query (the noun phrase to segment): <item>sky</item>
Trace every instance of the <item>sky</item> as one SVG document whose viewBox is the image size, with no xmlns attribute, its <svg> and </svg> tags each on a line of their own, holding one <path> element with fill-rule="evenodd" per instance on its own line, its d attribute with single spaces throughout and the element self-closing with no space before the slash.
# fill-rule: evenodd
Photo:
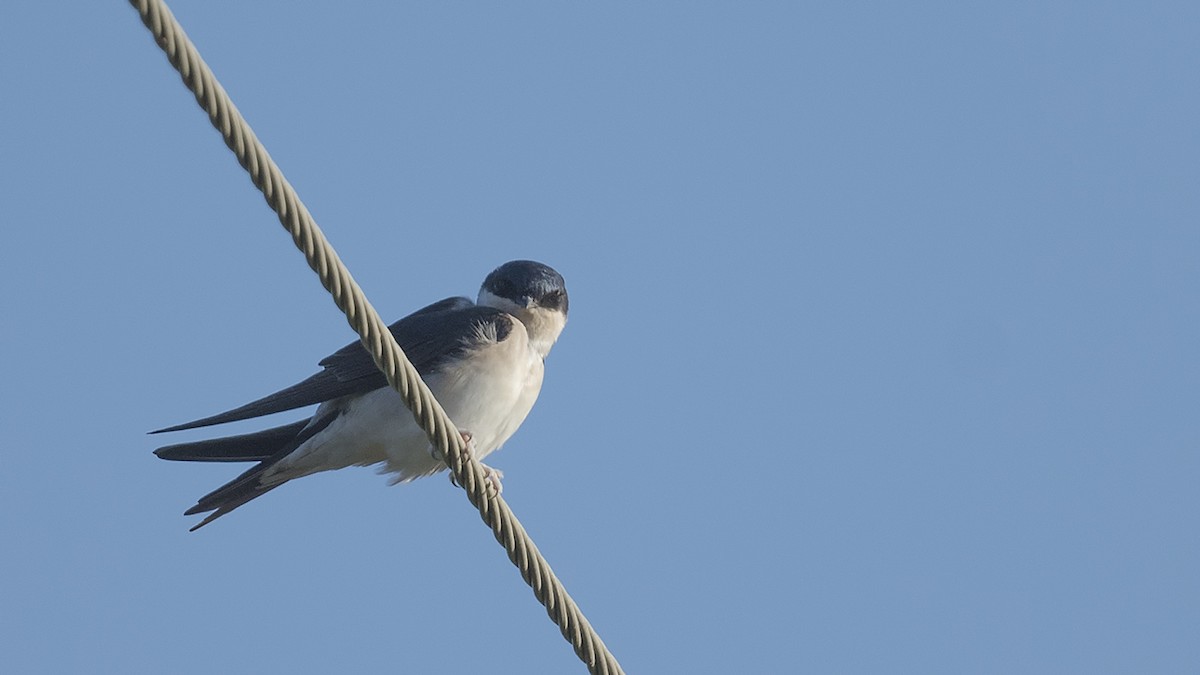
<svg viewBox="0 0 1200 675">
<path fill-rule="evenodd" d="M 1200 303 L 1200 6 L 1195 3 L 327 3 L 174 1 L 174 12 L 386 321 L 448 295 L 473 295 L 489 270 L 510 259 L 539 259 L 563 273 L 571 296 L 571 322 L 549 358 L 542 396 L 521 430 L 488 462 L 505 472 L 505 498 L 628 673 L 1193 673 L 1200 670 Z M 122 2 L 0 4 L 0 214 L 5 242 L 0 254 L 0 369 L 0 673 L 586 673 L 463 494 L 441 475 L 394 488 L 368 468 L 349 469 L 297 480 L 194 534 L 182 511 L 242 467 L 160 462 L 156 446 L 294 421 L 301 413 L 154 438 L 147 431 L 225 410 L 298 381 L 355 336 L 130 7 Z"/>
</svg>

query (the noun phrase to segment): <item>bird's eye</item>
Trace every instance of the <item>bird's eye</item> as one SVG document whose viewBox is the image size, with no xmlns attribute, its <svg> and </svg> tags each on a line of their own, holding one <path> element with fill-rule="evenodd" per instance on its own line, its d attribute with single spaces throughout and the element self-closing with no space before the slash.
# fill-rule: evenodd
<svg viewBox="0 0 1200 675">
<path fill-rule="evenodd" d="M 556 290 L 545 294 L 539 303 L 542 307 L 550 309 L 561 309 L 564 301 L 564 295 L 562 291 Z"/>
</svg>

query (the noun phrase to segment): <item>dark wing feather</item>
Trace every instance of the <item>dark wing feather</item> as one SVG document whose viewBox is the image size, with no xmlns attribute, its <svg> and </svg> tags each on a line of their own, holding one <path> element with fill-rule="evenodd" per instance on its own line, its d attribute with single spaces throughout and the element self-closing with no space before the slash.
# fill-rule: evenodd
<svg viewBox="0 0 1200 675">
<path fill-rule="evenodd" d="M 339 382 L 333 374 L 327 371 L 322 371 L 297 384 L 234 409 L 212 416 L 150 432 L 154 434 L 184 430 L 248 419 L 317 404 L 355 391 L 349 383 Z"/>
<path fill-rule="evenodd" d="M 261 461 L 275 454 L 278 450 L 292 441 L 308 424 L 310 420 L 306 419 L 290 424 L 247 434 L 169 445 L 155 450 L 154 454 L 163 459 L 178 461 L 231 462 Z"/>
<path fill-rule="evenodd" d="M 229 411 L 183 424 L 173 426 L 151 432 L 159 433 L 196 428 L 237 421 L 317 404 L 343 396 L 370 391 L 387 385 L 386 380 L 360 342 L 355 341 L 319 362 L 324 370 L 293 386 Z M 446 299 L 423 308 L 392 324 L 389 329 L 411 362 L 422 375 L 433 372 L 448 359 L 458 355 L 476 334 L 480 325 L 505 314 L 496 309 L 476 306 L 468 298 L 456 297 Z M 510 323 L 499 321 L 496 325 L 504 330 L 506 336 Z"/>
<path fill-rule="evenodd" d="M 390 330 L 407 357 L 420 374 L 425 375 L 435 371 L 449 359 L 459 356 L 468 345 L 472 344 L 480 328 L 488 323 L 494 323 L 505 333 L 498 338 L 505 338 L 510 324 L 505 321 L 497 321 L 497 317 L 508 315 L 494 308 L 471 305 L 447 311 L 412 315 L 390 326 Z M 319 364 L 326 369 L 323 373 L 333 373 L 340 381 L 369 382 L 374 386 L 363 389 L 367 391 L 387 385 L 386 379 L 360 342 L 356 342 L 323 359 Z"/>
</svg>

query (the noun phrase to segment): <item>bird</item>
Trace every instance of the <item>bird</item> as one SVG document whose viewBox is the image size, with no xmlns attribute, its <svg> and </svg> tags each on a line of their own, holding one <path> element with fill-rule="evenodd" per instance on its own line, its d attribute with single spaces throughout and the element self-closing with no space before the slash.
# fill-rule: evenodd
<svg viewBox="0 0 1200 675">
<path fill-rule="evenodd" d="M 200 499 L 184 515 L 210 514 L 189 530 L 194 531 L 287 482 L 311 474 L 353 466 L 378 466 L 379 473 L 390 474 L 392 485 L 431 475 L 447 469 L 398 393 L 388 383 L 360 342 L 353 342 L 320 361 L 321 371 L 296 384 L 226 412 L 149 432 L 159 434 L 228 423 L 319 404 L 311 418 L 247 434 L 174 444 L 158 448 L 153 453 L 164 460 L 210 462 L 258 462 L 255 466 Z M 499 266 L 484 278 L 475 302 L 465 297 L 446 298 L 416 311 L 389 326 L 389 330 L 466 441 L 467 449 L 480 460 L 501 447 L 526 419 L 540 392 L 544 374 L 544 361 L 566 325 L 569 301 L 564 279 L 555 269 L 538 262 L 517 259 Z M 484 465 L 489 482 L 500 491 L 502 473 Z"/>
</svg>

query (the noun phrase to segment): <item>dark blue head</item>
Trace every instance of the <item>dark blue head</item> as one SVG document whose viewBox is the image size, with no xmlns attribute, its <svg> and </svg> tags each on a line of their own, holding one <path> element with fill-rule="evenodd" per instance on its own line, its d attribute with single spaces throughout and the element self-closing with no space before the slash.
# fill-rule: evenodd
<svg viewBox="0 0 1200 675">
<path fill-rule="evenodd" d="M 478 304 L 498 309 L 519 319 L 525 327 L 531 346 L 545 358 L 566 324 L 569 301 L 563 277 L 551 267 L 537 262 L 520 260 L 508 262 L 497 268 L 488 275 L 479 291 Z"/>
<path fill-rule="evenodd" d="M 485 291 L 495 297 L 507 300 L 518 307 L 527 308 L 539 307 L 548 310 L 561 312 L 565 316 L 568 312 L 569 300 L 563 277 L 554 269 L 544 264 L 532 261 L 519 260 L 505 263 L 491 272 L 483 282 L 480 295 L 480 304 L 495 304 L 483 301 L 483 295 Z"/>
</svg>

